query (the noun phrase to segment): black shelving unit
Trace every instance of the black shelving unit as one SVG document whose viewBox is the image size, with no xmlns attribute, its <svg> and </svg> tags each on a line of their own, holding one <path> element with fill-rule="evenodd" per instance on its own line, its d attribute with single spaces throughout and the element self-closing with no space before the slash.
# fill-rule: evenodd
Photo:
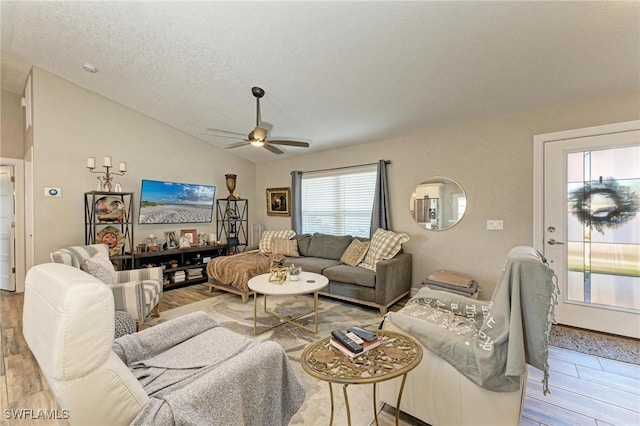
<svg viewBox="0 0 640 426">
<path fill-rule="evenodd" d="M 135 268 L 154 267 L 163 267 L 163 286 L 166 290 L 208 281 L 206 267 L 209 259 L 227 254 L 229 249 L 228 245 L 205 245 L 186 248 L 177 248 L 164 250 L 155 252 L 137 253 L 134 256 L 134 260 Z M 184 279 L 176 279 L 176 272 L 185 271 L 185 275 Z"/>
<path fill-rule="evenodd" d="M 244 199 L 225 199 L 216 199 L 217 221 L 217 239 L 221 240 L 224 235 L 226 243 L 230 246 L 230 253 L 236 253 L 245 250 L 248 244 L 248 200 Z"/>
<path fill-rule="evenodd" d="M 92 191 L 84 193 L 85 215 L 85 245 L 101 243 L 98 239 L 101 231 L 109 226 L 115 227 L 124 237 L 124 244 L 114 253 L 110 253 L 110 257 L 116 268 L 120 270 L 133 268 L 133 243 L 134 239 L 133 218 L 133 204 L 134 200 L 132 192 L 114 192 Z"/>
</svg>

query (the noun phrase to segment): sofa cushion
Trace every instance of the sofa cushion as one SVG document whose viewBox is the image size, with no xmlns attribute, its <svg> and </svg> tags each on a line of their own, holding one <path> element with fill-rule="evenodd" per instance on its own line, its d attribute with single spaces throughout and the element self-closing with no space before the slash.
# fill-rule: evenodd
<svg viewBox="0 0 640 426">
<path fill-rule="evenodd" d="M 379 228 L 378 228 L 373 235 L 371 239 L 369 249 L 364 260 L 359 266 L 370 270 L 375 271 L 377 263 L 381 260 L 385 260 L 390 259 L 400 252 L 403 243 L 409 240 L 409 236 L 404 233 L 397 233 Z"/>
<path fill-rule="evenodd" d="M 289 239 L 295 236 L 295 231 L 291 230 L 274 230 L 272 231 L 264 231 L 259 244 L 259 248 L 260 252 L 269 254 L 273 252 L 273 238 L 285 238 Z"/>
<path fill-rule="evenodd" d="M 293 239 L 281 238 L 273 238 L 272 243 L 273 249 L 272 254 L 278 254 L 291 257 L 299 257 L 298 246 L 297 240 Z"/>
<path fill-rule="evenodd" d="M 337 236 L 318 233 L 314 233 L 311 241 L 307 255 L 309 256 L 336 260 L 340 260 L 347 247 L 351 244 L 352 238 L 351 236 Z"/>
<path fill-rule="evenodd" d="M 117 282 L 116 272 L 114 267 L 106 253 L 98 252 L 92 257 L 83 259 L 80 263 L 80 269 L 97 278 L 106 284 L 110 285 Z"/>
<path fill-rule="evenodd" d="M 366 255 L 369 245 L 369 241 L 361 241 L 357 239 L 353 239 L 353 240 L 340 259 L 341 263 L 351 266 L 357 266 L 363 260 Z"/>
<path fill-rule="evenodd" d="M 308 256 L 308 250 L 312 239 L 312 235 L 310 234 L 298 234 L 294 236 L 294 238 L 298 244 L 298 251 L 301 257 L 302 256 Z"/>
<path fill-rule="evenodd" d="M 285 260 L 284 266 L 289 266 L 295 263 L 296 266 L 300 266 L 302 269 L 304 271 L 322 274 L 325 269 L 331 267 L 340 265 L 339 261 L 330 259 L 319 258 L 313 257 L 299 257 Z"/>
<path fill-rule="evenodd" d="M 376 279 L 376 273 L 367 269 L 354 266 L 344 265 L 339 265 L 327 268 L 323 271 L 323 275 L 331 281 L 340 282 L 363 286 L 373 288 L 375 287 Z"/>
</svg>

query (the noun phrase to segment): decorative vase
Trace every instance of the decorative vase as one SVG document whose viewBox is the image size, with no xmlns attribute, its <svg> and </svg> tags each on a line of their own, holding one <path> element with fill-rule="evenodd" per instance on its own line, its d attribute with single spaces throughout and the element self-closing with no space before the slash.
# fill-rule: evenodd
<svg viewBox="0 0 640 426">
<path fill-rule="evenodd" d="M 300 275 L 303 269 L 299 266 L 295 266 L 297 265 L 293 264 L 288 267 L 289 279 L 291 281 L 296 281 L 300 279 Z"/>
<path fill-rule="evenodd" d="M 226 186 L 229 192 L 229 197 L 228 195 L 227 199 L 237 199 L 234 195 L 234 191 L 236 187 L 236 179 L 237 175 L 233 174 L 226 174 L 225 177 L 226 182 Z"/>
</svg>

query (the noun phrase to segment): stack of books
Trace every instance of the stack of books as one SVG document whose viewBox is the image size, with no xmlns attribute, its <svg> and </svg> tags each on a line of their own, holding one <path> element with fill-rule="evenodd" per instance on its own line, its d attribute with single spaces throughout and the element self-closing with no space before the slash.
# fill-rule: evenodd
<svg viewBox="0 0 640 426">
<path fill-rule="evenodd" d="M 189 280 L 194 279 L 203 278 L 203 272 L 202 268 L 191 268 L 187 270 L 187 274 Z"/>
<path fill-rule="evenodd" d="M 356 327 L 351 327 L 346 333 L 340 330 L 334 330 L 330 339 L 330 344 L 346 355 L 352 358 L 356 357 L 365 353 L 368 351 L 377 347 L 382 343 L 382 337 L 372 332 Z M 358 333 L 357 335 L 353 330 L 356 329 Z"/>
<path fill-rule="evenodd" d="M 185 281 L 186 279 L 186 275 L 185 271 L 176 271 L 176 272 L 172 274 L 171 278 L 172 282 L 176 283 L 180 283 Z"/>
</svg>

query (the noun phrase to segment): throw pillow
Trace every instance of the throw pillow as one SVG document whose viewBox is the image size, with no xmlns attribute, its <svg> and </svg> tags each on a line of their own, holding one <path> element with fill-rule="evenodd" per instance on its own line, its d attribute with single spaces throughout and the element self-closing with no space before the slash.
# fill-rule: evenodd
<svg viewBox="0 0 640 426">
<path fill-rule="evenodd" d="M 259 248 L 260 252 L 268 254 L 273 253 L 273 238 L 283 238 L 290 239 L 295 235 L 295 231 L 291 230 L 278 230 L 276 231 L 265 231 L 263 234 L 259 244 Z"/>
<path fill-rule="evenodd" d="M 273 250 L 272 254 L 277 254 L 286 256 L 291 257 L 299 257 L 298 246 L 298 242 L 296 239 L 278 238 L 273 238 L 272 241 L 273 246 Z"/>
<path fill-rule="evenodd" d="M 113 265 L 107 256 L 106 258 L 99 253 L 90 258 L 83 259 L 80 264 L 80 269 L 99 279 L 109 285 L 116 283 L 117 279 L 117 275 Z"/>
<path fill-rule="evenodd" d="M 367 251 L 369 247 L 369 241 L 361 241 L 354 239 L 341 257 L 340 262 L 347 265 L 352 266 L 356 266 L 362 262 L 366 255 Z"/>
<path fill-rule="evenodd" d="M 340 259 L 348 247 L 351 243 L 353 239 L 350 235 L 344 236 L 339 236 L 320 233 L 314 233 L 308 250 L 307 255 L 311 257 L 316 257 L 326 259 L 340 260 Z"/>
<path fill-rule="evenodd" d="M 298 246 L 298 251 L 301 257 L 302 256 L 308 256 L 308 250 L 312 239 L 312 235 L 310 234 L 298 234 L 293 238 L 298 241 L 297 242 Z"/>
<path fill-rule="evenodd" d="M 401 244 L 409 240 L 409 236 L 404 233 L 397 233 L 379 228 L 378 228 L 372 236 L 368 250 L 364 260 L 359 266 L 375 271 L 376 269 L 376 265 L 379 261 L 393 258 L 401 249 Z"/>
</svg>

